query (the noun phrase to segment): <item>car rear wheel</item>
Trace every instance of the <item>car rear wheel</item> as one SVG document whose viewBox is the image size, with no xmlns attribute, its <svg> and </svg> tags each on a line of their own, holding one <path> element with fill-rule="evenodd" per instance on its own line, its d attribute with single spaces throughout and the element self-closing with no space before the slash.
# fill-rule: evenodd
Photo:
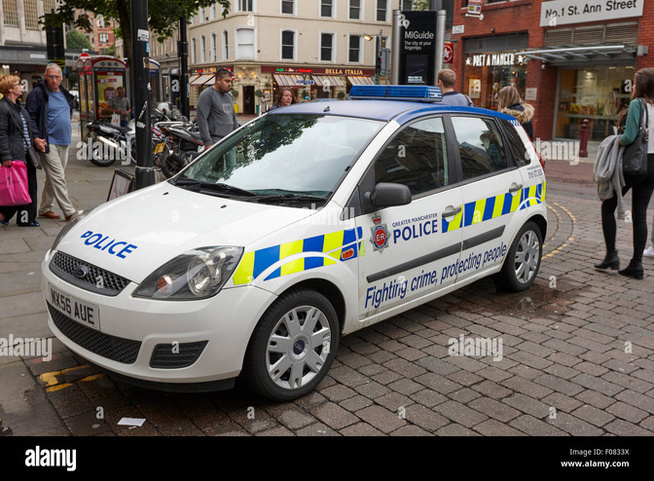
<svg viewBox="0 0 654 481">
<path fill-rule="evenodd" d="M 512 291 L 517 292 L 527 289 L 533 284 L 538 273 L 542 257 L 542 235 L 540 230 L 534 222 L 529 221 L 520 230 L 507 254 L 503 267 L 499 275 L 500 286 Z"/>
<path fill-rule="evenodd" d="M 281 296 L 262 317 L 253 334 L 245 361 L 244 372 L 247 382 L 254 391 L 270 399 L 277 401 L 287 401 L 299 398 L 311 392 L 325 377 L 334 359 L 339 341 L 339 332 L 336 312 L 329 300 L 320 293 L 310 290 L 298 290 Z"/>
</svg>

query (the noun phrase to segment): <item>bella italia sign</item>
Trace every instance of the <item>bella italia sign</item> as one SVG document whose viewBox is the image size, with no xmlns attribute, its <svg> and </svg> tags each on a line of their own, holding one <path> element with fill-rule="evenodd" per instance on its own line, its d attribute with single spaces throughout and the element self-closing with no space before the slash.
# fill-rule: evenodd
<svg viewBox="0 0 654 481">
<path fill-rule="evenodd" d="M 540 27 L 554 27 L 559 25 L 598 21 L 612 19 L 620 19 L 634 17 L 638 17 L 643 15 L 643 7 L 645 0 L 556 0 L 552 1 L 546 1 L 541 4 L 541 8 Z"/>
</svg>

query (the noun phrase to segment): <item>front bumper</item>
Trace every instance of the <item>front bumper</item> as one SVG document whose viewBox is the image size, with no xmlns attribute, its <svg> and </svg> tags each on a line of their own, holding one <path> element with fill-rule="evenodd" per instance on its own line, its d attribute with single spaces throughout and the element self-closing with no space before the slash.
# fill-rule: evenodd
<svg viewBox="0 0 654 481">
<path fill-rule="evenodd" d="M 136 384 L 167 390 L 190 391 L 227 388 L 233 379 L 239 375 L 252 331 L 274 297 L 271 293 L 252 286 L 224 289 L 212 298 L 196 301 L 160 301 L 131 297 L 137 285 L 131 282 L 116 295 L 109 296 L 71 283 L 54 274 L 49 266 L 52 255 L 48 253 L 42 263 L 42 291 L 48 308 L 50 329 L 69 349 L 100 368 Z M 97 323 L 91 327 L 74 319 L 71 311 L 63 312 L 61 300 L 55 301 L 53 292 L 58 293 L 82 306 L 94 306 L 93 320 Z"/>
</svg>

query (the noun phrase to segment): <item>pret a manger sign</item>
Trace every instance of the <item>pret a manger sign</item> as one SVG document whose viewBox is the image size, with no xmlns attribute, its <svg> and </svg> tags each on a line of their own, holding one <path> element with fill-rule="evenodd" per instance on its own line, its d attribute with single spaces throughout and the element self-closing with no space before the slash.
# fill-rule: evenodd
<svg viewBox="0 0 654 481">
<path fill-rule="evenodd" d="M 585 22 L 589 22 L 605 20 L 609 18 L 614 19 L 618 19 L 634 17 L 638 17 L 643 15 L 643 8 L 645 0 L 554 0 L 541 3 L 541 11 L 540 26 L 544 27 Z"/>
</svg>

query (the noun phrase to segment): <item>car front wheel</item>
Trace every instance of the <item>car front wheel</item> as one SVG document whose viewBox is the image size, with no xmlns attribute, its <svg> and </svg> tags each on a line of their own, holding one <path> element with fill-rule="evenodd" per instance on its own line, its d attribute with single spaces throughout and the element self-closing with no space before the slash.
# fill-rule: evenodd
<svg viewBox="0 0 654 481">
<path fill-rule="evenodd" d="M 245 377 L 252 389 L 263 396 L 276 401 L 287 401 L 299 398 L 311 392 L 325 377 L 335 357 L 339 339 L 339 331 L 336 311 L 328 299 L 318 292 L 310 290 L 299 290 L 282 295 L 262 317 L 253 334 L 246 357 L 244 368 Z"/>
<path fill-rule="evenodd" d="M 515 292 L 518 292 L 529 288 L 533 283 L 539 270 L 542 256 L 542 235 L 540 230 L 534 222 L 528 221 L 521 229 L 515 239 L 508 253 L 501 271 L 499 275 L 500 286 Z"/>
</svg>

